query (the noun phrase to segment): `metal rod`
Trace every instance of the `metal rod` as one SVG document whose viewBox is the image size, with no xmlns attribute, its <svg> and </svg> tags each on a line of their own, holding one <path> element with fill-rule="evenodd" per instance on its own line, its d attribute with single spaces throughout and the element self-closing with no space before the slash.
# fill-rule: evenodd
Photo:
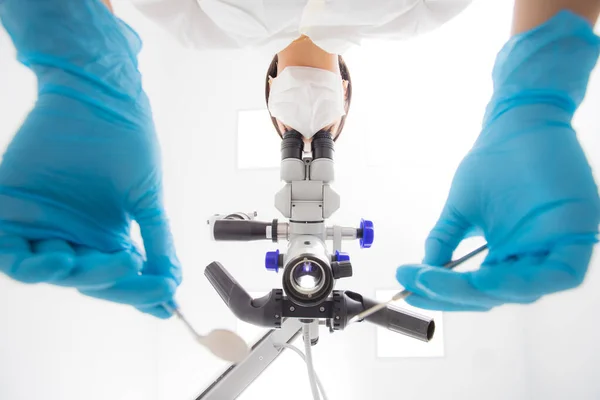
<svg viewBox="0 0 600 400">
<path fill-rule="evenodd" d="M 372 307 L 360 313 L 353 317 L 349 320 L 348 324 L 359 321 L 361 321 L 365 318 L 387 307 L 390 303 L 407 298 L 407 297 L 413 293 L 407 290 L 403 290 L 395 295 L 389 300 Z M 450 262 L 444 265 L 444 268 L 452 269 L 470 259 L 479 254 L 487 249 L 487 244 L 482 246 L 462 257 L 456 260 Z"/>
<path fill-rule="evenodd" d="M 191 324 L 178 308 L 174 308 L 166 304 L 163 304 L 163 307 L 177 316 L 180 321 L 185 325 L 188 330 L 196 339 L 201 340 L 205 337 L 204 336 L 199 334 L 193 327 Z"/>
</svg>

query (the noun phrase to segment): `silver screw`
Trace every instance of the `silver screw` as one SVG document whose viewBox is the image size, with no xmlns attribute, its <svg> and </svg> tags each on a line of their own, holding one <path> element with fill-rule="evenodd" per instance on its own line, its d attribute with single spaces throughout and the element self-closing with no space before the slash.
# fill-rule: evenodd
<svg viewBox="0 0 600 400">
<path fill-rule="evenodd" d="M 324 312 L 325 310 L 325 308 L 324 307 L 320 307 L 319 311 L 320 309 L 320 312 Z"/>
<path fill-rule="evenodd" d="M 275 318 L 279 318 L 280 316 L 276 314 L 275 317 Z"/>
<path fill-rule="evenodd" d="M 340 319 L 340 316 L 336 316 L 335 319 L 338 320 Z"/>
<path fill-rule="evenodd" d="M 295 311 L 295 307 L 291 306 L 293 307 L 290 307 L 290 311 L 294 312 Z"/>
<path fill-rule="evenodd" d="M 263 356 L 259 356 L 259 360 L 262 361 L 263 361 L 264 357 L 263 359 Z"/>
</svg>

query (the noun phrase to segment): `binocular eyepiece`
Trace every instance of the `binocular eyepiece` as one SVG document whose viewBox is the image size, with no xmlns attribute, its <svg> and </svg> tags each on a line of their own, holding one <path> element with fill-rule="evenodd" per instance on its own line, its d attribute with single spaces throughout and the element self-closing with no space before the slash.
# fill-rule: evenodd
<svg viewBox="0 0 600 400">
<path fill-rule="evenodd" d="M 284 133 L 281 145 L 281 159 L 283 160 L 292 158 L 302 160 L 305 146 L 303 135 L 294 130 Z M 327 131 L 320 131 L 312 137 L 311 145 L 312 157 L 313 160 L 324 158 L 333 159 L 334 149 L 334 141 L 332 135 Z"/>
</svg>

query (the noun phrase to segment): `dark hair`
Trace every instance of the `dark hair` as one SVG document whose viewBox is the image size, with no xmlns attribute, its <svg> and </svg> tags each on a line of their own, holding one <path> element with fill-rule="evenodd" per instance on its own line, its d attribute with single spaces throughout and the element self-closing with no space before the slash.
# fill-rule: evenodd
<svg viewBox="0 0 600 400">
<path fill-rule="evenodd" d="M 350 106 L 352 97 L 352 81 L 346 64 L 341 55 L 338 55 L 339 67 L 342 80 L 348 81 L 347 94 L 345 102 L 345 109 L 346 115 L 342 116 L 338 129 L 337 135 L 334 140 L 337 140 L 343 129 Z M 268 106 L 270 92 L 269 77 L 275 78 L 277 76 L 278 68 L 278 56 L 276 53 L 268 69 L 266 77 L 265 92 L 266 102 Z M 272 122 L 280 137 L 282 137 L 283 133 L 279 131 L 276 118 L 271 116 Z"/>
</svg>

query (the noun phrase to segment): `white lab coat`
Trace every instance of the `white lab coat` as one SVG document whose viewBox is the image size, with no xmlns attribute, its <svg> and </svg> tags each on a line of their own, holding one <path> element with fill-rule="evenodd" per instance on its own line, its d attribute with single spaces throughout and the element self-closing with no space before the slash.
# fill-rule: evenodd
<svg viewBox="0 0 600 400">
<path fill-rule="evenodd" d="M 258 48 L 275 53 L 280 51 L 301 34 L 307 35 L 318 45 L 330 53 L 341 54 L 350 47 L 366 39 L 403 40 L 433 30 L 460 14 L 473 0 L 131 0 L 140 12 L 164 28 L 186 47 L 207 49 Z"/>
</svg>

